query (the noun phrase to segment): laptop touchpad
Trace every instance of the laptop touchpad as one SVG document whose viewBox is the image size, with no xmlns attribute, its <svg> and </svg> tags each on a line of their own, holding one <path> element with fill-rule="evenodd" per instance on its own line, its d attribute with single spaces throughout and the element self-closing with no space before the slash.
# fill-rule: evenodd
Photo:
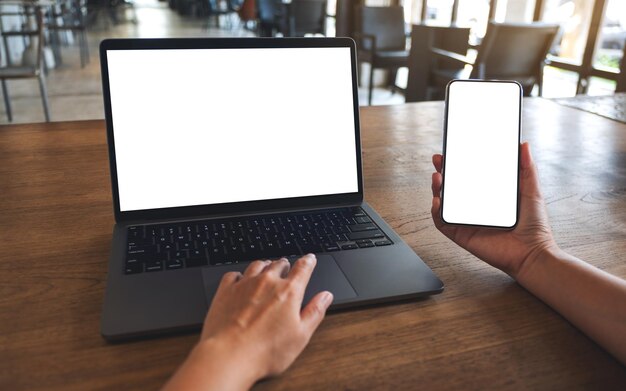
<svg viewBox="0 0 626 391">
<path fill-rule="evenodd" d="M 306 289 L 303 303 L 308 303 L 311 298 L 316 294 L 322 291 L 327 290 L 333 293 L 335 303 L 348 299 L 356 297 L 356 293 L 342 271 L 341 271 L 332 255 L 317 255 L 317 264 L 310 281 Z M 238 271 L 243 273 L 250 263 L 246 263 L 218 266 L 206 267 L 202 269 L 202 276 L 207 302 L 207 306 L 211 303 L 220 281 L 223 274 L 232 271 Z M 297 258 L 290 258 L 290 263 L 294 263 Z"/>
</svg>

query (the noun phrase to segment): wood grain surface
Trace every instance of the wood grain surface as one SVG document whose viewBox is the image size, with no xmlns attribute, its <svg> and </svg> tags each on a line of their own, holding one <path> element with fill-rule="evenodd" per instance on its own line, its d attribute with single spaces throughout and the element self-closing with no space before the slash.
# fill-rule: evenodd
<svg viewBox="0 0 626 391">
<path fill-rule="evenodd" d="M 561 317 L 498 270 L 493 269 L 454 245 L 435 229 L 430 218 L 431 155 L 441 150 L 443 103 L 435 102 L 362 109 L 362 132 L 366 199 L 446 283 L 445 292 L 431 298 L 330 314 L 300 358 L 282 377 L 258 383 L 258 390 L 357 390 L 368 389 L 473 390 L 496 389 L 626 389 L 626 368 Z M 99 320 L 104 291 L 113 219 L 104 121 L 91 121 L 7 126 L 0 127 L 0 244 L 0 390 L 92 390 L 157 389 L 171 375 L 196 341 L 198 335 L 183 335 L 110 345 L 99 336 Z M 602 269 L 626 279 L 626 125 L 538 98 L 524 101 L 523 138 L 531 142 L 556 239 L 564 249 Z"/>
</svg>

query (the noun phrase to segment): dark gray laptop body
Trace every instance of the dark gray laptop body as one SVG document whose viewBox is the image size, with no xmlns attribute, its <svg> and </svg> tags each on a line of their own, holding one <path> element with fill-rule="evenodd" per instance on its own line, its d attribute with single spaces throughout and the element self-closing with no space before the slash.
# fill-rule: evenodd
<svg viewBox="0 0 626 391">
<path fill-rule="evenodd" d="M 435 294 L 443 291 L 443 284 L 423 262 L 364 200 L 361 170 L 361 157 L 356 78 L 356 55 L 353 41 L 346 38 L 264 39 L 246 39 L 154 39 L 104 40 L 100 47 L 104 98 L 116 224 L 114 228 L 100 331 L 105 338 L 110 341 L 200 329 L 220 277 L 227 271 L 245 269 L 247 262 L 200 267 L 188 267 L 149 273 L 125 274 L 125 264 L 128 247 L 127 227 L 151 224 L 202 221 L 206 220 L 269 215 L 350 207 L 360 207 L 394 244 L 342 251 L 317 252 L 318 264 L 305 295 L 305 301 L 317 292 L 328 289 L 335 294 L 332 310 Z M 334 47 L 349 48 L 352 78 L 353 109 L 357 155 L 358 189 L 354 193 L 205 205 L 126 211 L 121 210 L 114 133 L 107 55 L 110 51 L 125 50 L 212 49 L 316 48 Z M 283 254 L 293 261 L 297 258 L 294 254 Z"/>
</svg>

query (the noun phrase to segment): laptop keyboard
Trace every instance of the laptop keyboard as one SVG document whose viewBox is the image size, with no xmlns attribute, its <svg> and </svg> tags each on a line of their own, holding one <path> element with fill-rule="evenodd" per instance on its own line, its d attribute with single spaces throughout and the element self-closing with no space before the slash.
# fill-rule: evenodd
<svg viewBox="0 0 626 391">
<path fill-rule="evenodd" d="M 186 268 L 247 262 L 258 259 L 271 259 L 286 256 L 325 252 L 346 251 L 361 248 L 392 245 L 393 243 L 368 215 L 360 207 L 349 207 L 315 211 L 310 213 L 285 213 L 259 216 L 165 224 L 132 226 L 128 228 L 127 251 L 125 265 L 125 273 L 130 274 Z"/>
</svg>

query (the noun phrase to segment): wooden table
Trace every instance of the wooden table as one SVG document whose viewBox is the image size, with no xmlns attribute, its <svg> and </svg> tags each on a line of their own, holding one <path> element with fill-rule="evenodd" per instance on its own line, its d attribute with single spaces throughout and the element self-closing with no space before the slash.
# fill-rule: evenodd
<svg viewBox="0 0 626 391">
<path fill-rule="evenodd" d="M 434 228 L 430 215 L 431 154 L 440 151 L 443 104 L 434 102 L 362 109 L 365 197 L 446 283 L 445 293 L 427 299 L 330 314 L 302 355 L 284 376 L 256 385 L 259 390 L 398 389 L 626 389 L 626 368 L 503 273 L 484 264 L 451 243 Z M 196 341 L 198 335 L 184 335 L 113 345 L 108 344 L 99 336 L 99 322 L 113 219 L 104 125 L 103 121 L 91 121 L 7 126 L 0 127 L 0 234 L 3 255 L 0 264 L 0 390 L 77 389 L 156 389 L 168 378 Z M 525 100 L 524 117 L 524 139 L 531 141 L 556 238 L 562 247 L 600 268 L 626 278 L 626 125 L 544 100 Z"/>
<path fill-rule="evenodd" d="M 613 93 L 615 94 L 600 96 L 578 95 L 574 97 L 562 98 L 554 99 L 555 102 L 566 106 L 593 113 L 607 118 L 626 123 L 626 93 Z"/>
</svg>

